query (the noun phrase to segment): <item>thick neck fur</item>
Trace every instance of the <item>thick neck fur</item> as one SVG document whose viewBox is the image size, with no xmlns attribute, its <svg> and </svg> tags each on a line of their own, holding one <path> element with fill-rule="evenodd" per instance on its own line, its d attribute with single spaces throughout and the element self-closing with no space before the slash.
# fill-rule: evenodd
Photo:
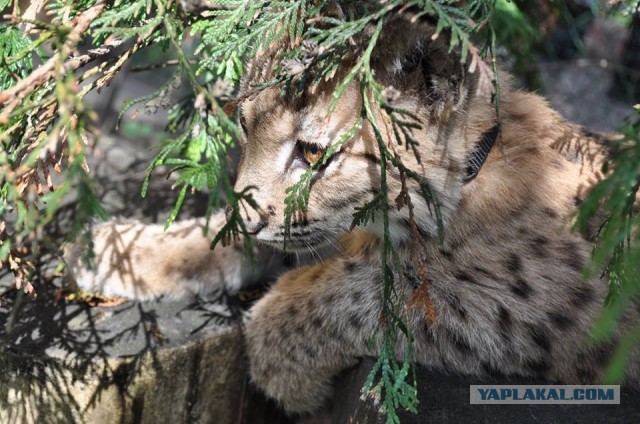
<svg viewBox="0 0 640 424">
<path fill-rule="evenodd" d="M 591 174 L 595 183 L 604 157 L 600 147 L 590 146 L 599 152 L 589 159 L 585 158 L 579 163 L 568 162 L 559 148 L 558 141 L 574 131 L 541 97 L 525 93 L 508 91 L 502 100 L 500 112 L 501 134 L 476 179 L 463 187 L 459 212 L 451 224 L 451 239 L 461 239 L 490 225 L 509 225 L 528 213 L 551 209 L 564 217 L 568 226 L 575 210 L 576 197 L 582 197 L 589 188 L 582 185 L 571 186 L 558 179 L 577 174 Z M 469 117 L 471 121 L 483 122 L 488 116 Z M 472 110 L 485 111 L 475 106 Z"/>
<path fill-rule="evenodd" d="M 454 250 L 461 245 L 468 244 L 470 239 L 486 237 L 487 228 L 498 226 L 508 232 L 510 237 L 519 237 L 517 233 L 544 215 L 557 215 L 563 219 L 550 220 L 550 227 L 542 231 L 553 233 L 570 228 L 577 213 L 576 205 L 582 200 L 592 185 L 584 185 L 585 175 L 593 184 L 602 177 L 599 171 L 606 154 L 601 146 L 594 141 L 581 138 L 577 128 L 568 124 L 539 97 L 531 94 L 512 90 L 508 78 L 501 82 L 502 95 L 499 116 L 501 132 L 487 159 L 475 179 L 464 185 L 461 180 L 466 158 L 484 132 L 493 126 L 498 119 L 495 107 L 486 97 L 476 96 L 470 100 L 466 111 L 459 113 L 466 123 L 450 133 L 450 140 L 457 140 L 458 146 L 448 145 L 451 162 L 460 161 L 449 173 L 439 174 L 434 169 L 428 177 L 431 181 L 435 178 L 445 224 L 443 245 L 438 245 L 432 212 L 418 195 L 413 196 L 415 219 L 434 252 Z M 410 249 L 408 226 L 392 229 L 398 246 Z M 401 222 L 406 211 L 394 211 L 396 222 Z M 445 183 L 452 173 L 457 175 L 450 184 Z M 374 232 L 380 234 L 380 228 L 374 228 Z M 566 181 L 577 181 L 573 185 Z M 442 172 L 442 160 L 439 165 Z M 407 257 L 413 256 L 407 251 Z"/>
</svg>

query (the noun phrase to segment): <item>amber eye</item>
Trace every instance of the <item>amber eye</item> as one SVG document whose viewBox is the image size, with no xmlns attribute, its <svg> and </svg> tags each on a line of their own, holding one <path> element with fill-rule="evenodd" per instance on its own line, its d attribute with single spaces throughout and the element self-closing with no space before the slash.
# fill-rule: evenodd
<svg viewBox="0 0 640 424">
<path fill-rule="evenodd" d="M 303 142 L 299 142 L 300 151 L 304 159 L 308 164 L 312 165 L 321 160 L 325 153 L 326 149 L 316 144 L 307 143 Z"/>
<path fill-rule="evenodd" d="M 245 135 L 249 134 L 248 133 L 245 115 L 241 113 L 239 118 L 239 122 Z"/>
</svg>

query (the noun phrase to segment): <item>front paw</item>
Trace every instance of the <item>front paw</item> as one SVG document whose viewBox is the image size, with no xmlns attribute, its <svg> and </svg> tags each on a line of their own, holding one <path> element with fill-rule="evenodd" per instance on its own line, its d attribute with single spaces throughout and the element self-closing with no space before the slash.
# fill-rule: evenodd
<svg viewBox="0 0 640 424">
<path fill-rule="evenodd" d="M 253 383 L 267 395 L 275 400 L 289 413 L 297 413 L 302 414 L 311 413 L 319 410 L 331 396 L 332 388 L 329 379 L 314 370 L 314 365 L 312 359 L 313 351 L 301 354 L 302 348 L 292 338 L 287 325 L 281 322 L 272 322 L 266 317 L 259 317 L 250 320 L 246 327 L 246 338 L 247 348 L 250 365 L 250 373 Z"/>
<path fill-rule="evenodd" d="M 67 267 L 69 279 L 76 282 L 82 289 L 107 295 L 139 300 L 151 300 L 162 296 L 172 300 L 199 295 L 205 296 L 223 291 L 232 294 L 254 283 L 272 267 L 278 267 L 278 257 L 270 250 L 255 250 L 255 266 L 245 253 L 239 240 L 228 246 L 217 245 L 214 251 L 210 249 L 211 239 L 224 224 L 224 216 L 219 214 L 211 217 L 209 234 L 204 236 L 205 219 L 196 219 L 175 222 L 166 232 L 162 225 L 141 223 L 136 221 L 114 220 L 95 225 L 85 237 L 67 247 L 64 257 Z"/>
<path fill-rule="evenodd" d="M 114 220 L 94 225 L 87 234 L 65 249 L 64 259 L 67 265 L 68 279 L 87 291 L 100 293 L 107 296 L 115 296 L 144 301 L 162 297 L 174 300 L 223 289 L 226 283 L 233 287 L 241 285 L 241 273 L 232 260 L 223 263 L 216 259 L 209 246 L 210 240 L 202 234 L 202 222 L 195 220 L 176 222 L 166 233 L 162 226 L 124 220 Z M 228 252 L 220 252 L 216 249 L 216 254 L 228 256 Z"/>
<path fill-rule="evenodd" d="M 121 297 L 134 300 L 151 300 L 166 293 L 167 289 L 162 290 L 160 284 L 152 284 L 151 277 L 159 273 L 150 266 L 150 260 L 155 253 L 152 249 L 148 240 L 149 232 L 144 224 L 133 221 L 114 220 L 95 225 L 77 239 L 74 243 L 64 246 L 64 258 L 67 273 L 66 279 L 69 284 L 77 286 L 81 290 L 106 296 Z"/>
<path fill-rule="evenodd" d="M 303 414 L 312 413 L 322 409 L 332 396 L 332 378 L 343 369 L 353 365 L 356 361 L 355 357 L 347 354 L 348 342 L 336 336 L 340 329 L 321 316 L 321 310 L 312 299 L 290 293 L 282 292 L 275 288 L 265 296 L 252 308 L 245 332 L 252 381 L 270 397 L 276 400 L 287 412 Z"/>
</svg>

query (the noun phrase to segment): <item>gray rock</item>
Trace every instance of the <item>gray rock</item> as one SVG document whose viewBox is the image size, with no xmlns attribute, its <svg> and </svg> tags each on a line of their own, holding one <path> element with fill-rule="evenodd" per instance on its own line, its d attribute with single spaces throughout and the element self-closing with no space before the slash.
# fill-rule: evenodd
<svg viewBox="0 0 640 424">
<path fill-rule="evenodd" d="M 469 401 L 470 395 L 469 386 L 475 384 L 491 385 L 508 384 L 545 384 L 544 382 L 498 376 L 484 379 L 445 374 L 418 367 L 416 374 L 419 402 L 417 414 L 401 411 L 399 415 L 401 424 L 440 423 L 444 424 L 503 423 L 603 423 L 640 423 L 640 394 L 636 391 L 624 389 L 621 392 L 621 405 L 471 405 Z M 361 399 L 360 391 L 375 361 L 365 358 L 360 364 L 336 380 L 332 424 L 381 424 L 385 422 L 385 417 L 371 399 Z"/>
<path fill-rule="evenodd" d="M 93 308 L 78 304 L 54 303 L 52 293 L 41 293 L 37 300 L 23 299 L 21 305 L 11 305 L 0 312 L 0 323 L 3 329 L 13 307 L 17 307 L 20 318 L 9 332 L 0 332 L 0 423 L 64 423 L 80 422 L 103 423 L 151 423 L 174 422 L 207 423 L 238 423 L 243 411 L 247 377 L 240 324 L 242 313 L 238 306 L 218 300 L 211 302 L 161 302 L 140 304 L 128 303 L 108 308 L 101 307 Z"/>
<path fill-rule="evenodd" d="M 106 153 L 106 159 L 113 168 L 118 171 L 123 172 L 127 171 L 137 160 L 136 151 L 132 148 L 124 143 L 120 143 L 111 147 Z"/>
</svg>

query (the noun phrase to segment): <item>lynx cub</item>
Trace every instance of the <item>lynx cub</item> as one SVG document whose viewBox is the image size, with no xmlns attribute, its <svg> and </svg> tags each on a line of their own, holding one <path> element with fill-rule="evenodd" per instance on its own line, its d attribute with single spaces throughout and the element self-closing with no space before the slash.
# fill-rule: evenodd
<svg viewBox="0 0 640 424">
<path fill-rule="evenodd" d="M 538 96 L 512 90 L 507 77 L 501 75 L 500 123 L 490 98 L 478 89 L 478 72 L 471 73 L 449 49 L 444 36 L 433 40 L 434 26 L 399 16 L 388 20 L 373 56 L 377 80 L 399 92 L 394 105 L 420 116 L 423 128 L 414 130 L 420 160 L 402 145 L 396 149 L 406 166 L 419 172 L 436 191 L 444 224 L 444 246 L 438 243 L 436 220 L 413 181 L 408 184 L 417 230 L 425 247 L 420 257 L 429 276 L 429 295 L 435 316 L 430 320 L 423 305 L 406 306 L 403 317 L 415 336 L 414 357 L 420 364 L 453 372 L 483 376 L 494 371 L 572 384 L 597 382 L 612 352 L 610 346 L 589 347 L 584 342 L 602 305 L 607 281 L 582 281 L 581 270 L 589 257 L 593 235 L 570 232 L 577 206 L 601 175 L 601 164 L 607 153 L 604 141 L 565 121 Z M 367 124 L 314 174 L 307 214 L 293 223 L 287 248 L 301 251 L 329 245 L 335 251 L 329 259 L 280 274 L 268 293 L 253 306 L 245 331 L 253 382 L 290 412 L 306 413 L 319 409 L 330 395 L 333 377 L 365 355 L 377 355 L 368 342 L 377 329 L 381 309 L 380 218 L 366 227 L 349 231 L 355 207 L 372 200 L 380 188 L 380 158 L 371 127 Z M 260 244 L 262 272 L 269 272 L 273 249 L 284 244 L 284 192 L 360 115 L 362 101 L 355 81 L 344 93 L 334 114 L 326 118 L 333 91 L 345 70 L 317 90 L 300 96 L 282 96 L 279 88 L 267 89 L 239 104 L 244 136 L 236 189 L 257 185 L 253 195 L 261 210 L 247 209 L 246 224 Z M 97 259 L 92 272 L 80 265 L 76 248 L 67 257 L 71 272 L 82 287 L 142 300 L 161 295 L 178 297 L 224 285 L 233 292 L 251 280 L 238 245 L 209 251 L 209 241 L 201 236 L 201 221 L 177 222 L 167 233 L 158 226 L 112 221 L 93 228 Z M 407 271 L 396 279 L 399 290 L 410 300 L 421 289 L 416 260 L 409 247 L 412 231 L 407 206 L 398 210 L 392 202 L 390 222 L 394 246 Z M 266 54 L 251 62 L 242 87 L 271 78 L 275 59 Z M 390 203 L 401 193 L 401 179 L 395 167 L 390 169 L 387 180 Z M 626 311 L 618 330 L 621 335 L 638 319 L 638 309 Z M 628 383 L 635 385 L 640 375 L 637 351 L 628 366 Z M 214 217 L 214 227 L 223 225 L 224 216 Z"/>
</svg>

